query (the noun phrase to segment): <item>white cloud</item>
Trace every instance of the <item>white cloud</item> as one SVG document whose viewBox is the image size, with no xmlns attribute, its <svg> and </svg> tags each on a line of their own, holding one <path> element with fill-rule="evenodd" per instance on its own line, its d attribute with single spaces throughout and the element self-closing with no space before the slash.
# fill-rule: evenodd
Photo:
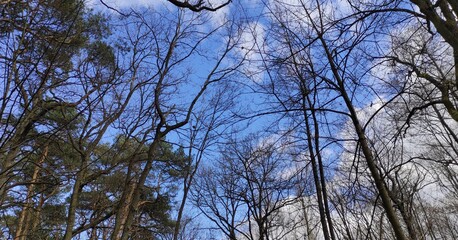
<svg viewBox="0 0 458 240">
<path fill-rule="evenodd" d="M 227 21 L 227 18 L 230 13 L 231 8 L 231 4 L 230 4 L 226 6 L 222 8 L 221 8 L 214 12 L 209 13 L 212 17 L 212 21 L 216 21 L 217 25 L 215 26 L 218 26 L 222 24 Z M 218 7 L 227 2 L 227 0 L 210 0 L 209 6 L 214 7 Z"/>
</svg>

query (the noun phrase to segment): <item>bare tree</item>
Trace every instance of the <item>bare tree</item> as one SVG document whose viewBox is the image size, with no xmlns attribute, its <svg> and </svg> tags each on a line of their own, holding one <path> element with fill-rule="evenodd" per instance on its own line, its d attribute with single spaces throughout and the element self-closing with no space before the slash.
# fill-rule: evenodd
<svg viewBox="0 0 458 240">
<path fill-rule="evenodd" d="M 229 112 L 233 111 L 237 94 L 236 86 L 232 86 L 232 84 L 225 84 L 214 91 L 208 99 L 203 99 L 207 105 L 203 106 L 201 110 L 196 110 L 189 123 L 189 128 L 187 132 L 182 133 L 183 137 L 188 144 L 187 149 L 188 161 L 186 165 L 186 169 L 182 174 L 184 175 L 182 189 L 183 193 L 177 215 L 173 237 L 176 240 L 181 236 L 186 239 L 181 230 L 184 212 L 190 191 L 195 180 L 195 176 L 202 161 L 208 158 L 208 151 L 222 138 L 226 135 L 230 124 L 232 124 L 232 119 L 233 114 Z"/>
<path fill-rule="evenodd" d="M 217 162 L 214 167 L 201 172 L 194 193 L 194 202 L 209 219 L 213 221 L 228 238 L 233 239 L 241 238 L 252 239 L 260 239 L 283 238 L 283 233 L 276 224 L 276 217 L 280 209 L 296 201 L 292 193 L 295 189 L 297 169 L 290 165 L 287 150 L 288 146 L 271 139 L 260 140 L 259 138 L 248 137 L 244 140 L 234 141 L 226 144 L 221 153 L 221 158 Z"/>
<path fill-rule="evenodd" d="M 310 130 L 331 127 L 327 119 L 337 119 L 348 118 L 356 134 L 355 139 L 358 145 L 354 152 L 358 156 L 360 151 L 373 179 L 376 188 L 387 216 L 398 239 L 406 239 L 402 224 L 395 209 L 383 176 L 380 172 L 375 153 L 367 137 L 364 121 L 357 113 L 358 99 L 367 99 L 367 95 L 356 93 L 361 89 L 365 89 L 369 94 L 376 91 L 369 82 L 368 72 L 370 68 L 365 68 L 364 64 L 365 60 L 364 55 L 365 48 L 371 44 L 364 39 L 377 27 L 376 19 L 380 16 L 372 18 L 364 18 L 364 24 L 360 24 L 361 19 L 352 17 L 351 12 L 339 19 L 338 14 L 330 9 L 327 2 L 299 1 L 297 4 L 283 7 L 280 2 L 268 6 L 272 14 L 273 21 L 277 23 L 285 38 L 272 43 L 275 49 L 282 49 L 278 57 L 271 60 L 282 72 L 278 76 L 278 80 L 286 75 L 297 79 L 301 84 L 288 88 L 287 93 L 296 92 L 288 98 L 282 98 L 274 92 L 274 96 L 283 104 L 286 115 L 301 109 L 307 113 L 303 119 L 309 123 L 305 125 L 308 130 L 305 136 L 309 139 L 309 150 L 313 149 L 310 155 L 316 157 L 315 166 L 316 171 L 322 171 L 322 166 L 318 166 L 320 161 L 320 155 L 316 155 L 320 150 L 320 141 L 316 142 L 320 132 L 314 132 Z M 323 232 L 326 239 L 334 238 L 332 225 L 327 225 L 326 221 L 332 224 L 328 204 L 325 196 L 318 197 L 323 206 L 320 210 Z M 321 192 L 318 183 L 326 187 L 323 172 L 316 172 L 316 179 L 317 191 Z M 329 131 L 329 145 L 323 143 L 323 146 L 333 146 L 333 139 L 337 139 L 334 132 Z M 277 79 L 273 78 L 272 89 L 279 86 Z M 281 14 L 291 10 L 294 14 L 285 16 Z M 358 27 L 358 31 L 350 31 L 350 27 Z M 303 105 L 298 108 L 302 98 Z M 335 129 L 339 131 L 338 125 Z"/>
</svg>

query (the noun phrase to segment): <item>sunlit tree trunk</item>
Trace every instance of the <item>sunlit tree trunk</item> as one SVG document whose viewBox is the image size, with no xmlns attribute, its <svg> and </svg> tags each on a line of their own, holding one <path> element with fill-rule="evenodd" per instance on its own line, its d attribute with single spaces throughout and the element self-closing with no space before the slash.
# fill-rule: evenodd
<svg viewBox="0 0 458 240">
<path fill-rule="evenodd" d="M 16 233 L 15 240 L 24 240 L 28 238 L 29 233 L 29 229 L 33 228 L 31 219 L 33 219 L 35 214 L 33 212 L 33 198 L 35 188 L 35 184 L 37 183 L 38 176 L 41 169 L 43 163 L 47 156 L 48 152 L 48 146 L 45 146 L 42 154 L 39 160 L 35 163 L 31 181 L 29 185 L 27 190 L 26 201 L 20 215 Z"/>
<path fill-rule="evenodd" d="M 125 226 L 132 202 L 132 197 L 134 193 L 136 186 L 134 183 L 128 183 L 123 191 L 122 196 L 120 199 L 119 206 L 116 216 L 113 231 L 111 234 L 111 239 L 113 240 L 117 239 L 121 239 L 123 232 L 125 231 L 124 226 Z"/>
<path fill-rule="evenodd" d="M 71 240 L 73 233 L 72 235 L 73 228 L 75 224 L 76 212 L 79 201 L 79 197 L 83 187 L 83 182 L 86 175 L 86 173 L 87 157 L 83 155 L 82 157 L 81 155 L 82 162 L 81 162 L 79 170 L 76 175 L 75 181 L 70 198 L 70 205 L 69 203 L 67 218 L 65 232 L 63 240 Z"/>
</svg>

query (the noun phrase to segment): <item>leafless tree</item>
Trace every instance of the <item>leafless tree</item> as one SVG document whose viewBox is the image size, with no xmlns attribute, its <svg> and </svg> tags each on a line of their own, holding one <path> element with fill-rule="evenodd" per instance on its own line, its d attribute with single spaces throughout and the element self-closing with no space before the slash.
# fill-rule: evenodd
<svg viewBox="0 0 458 240">
<path fill-rule="evenodd" d="M 221 157 L 212 168 L 208 168 L 202 171 L 193 194 L 195 203 L 209 219 L 213 221 L 228 238 L 233 239 L 243 238 L 250 239 L 273 239 L 284 237 L 284 232 L 278 229 L 276 217 L 280 210 L 295 201 L 293 193 L 297 180 L 296 175 L 299 170 L 292 166 L 287 151 L 288 146 L 277 142 L 273 139 L 262 139 L 249 137 L 244 140 L 235 141 L 226 144 L 221 153 Z"/>
</svg>

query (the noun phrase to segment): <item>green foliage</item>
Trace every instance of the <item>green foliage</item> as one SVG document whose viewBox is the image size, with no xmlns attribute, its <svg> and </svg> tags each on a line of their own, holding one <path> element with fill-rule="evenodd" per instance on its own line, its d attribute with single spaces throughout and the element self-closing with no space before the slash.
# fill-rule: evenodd
<svg viewBox="0 0 458 240">
<path fill-rule="evenodd" d="M 190 170 L 188 164 L 188 160 L 189 158 L 181 147 L 175 150 L 173 149 L 172 145 L 167 143 L 163 142 L 160 148 L 161 149 L 160 154 L 158 158 L 158 161 L 162 162 L 162 166 L 165 170 L 169 176 L 176 178 L 181 178 Z"/>
<path fill-rule="evenodd" d="M 89 61 L 93 62 L 100 65 L 100 66 L 105 67 L 112 69 L 114 69 L 115 65 L 115 56 L 113 50 L 113 48 L 103 41 L 98 40 L 88 45 L 88 51 Z"/>
</svg>

